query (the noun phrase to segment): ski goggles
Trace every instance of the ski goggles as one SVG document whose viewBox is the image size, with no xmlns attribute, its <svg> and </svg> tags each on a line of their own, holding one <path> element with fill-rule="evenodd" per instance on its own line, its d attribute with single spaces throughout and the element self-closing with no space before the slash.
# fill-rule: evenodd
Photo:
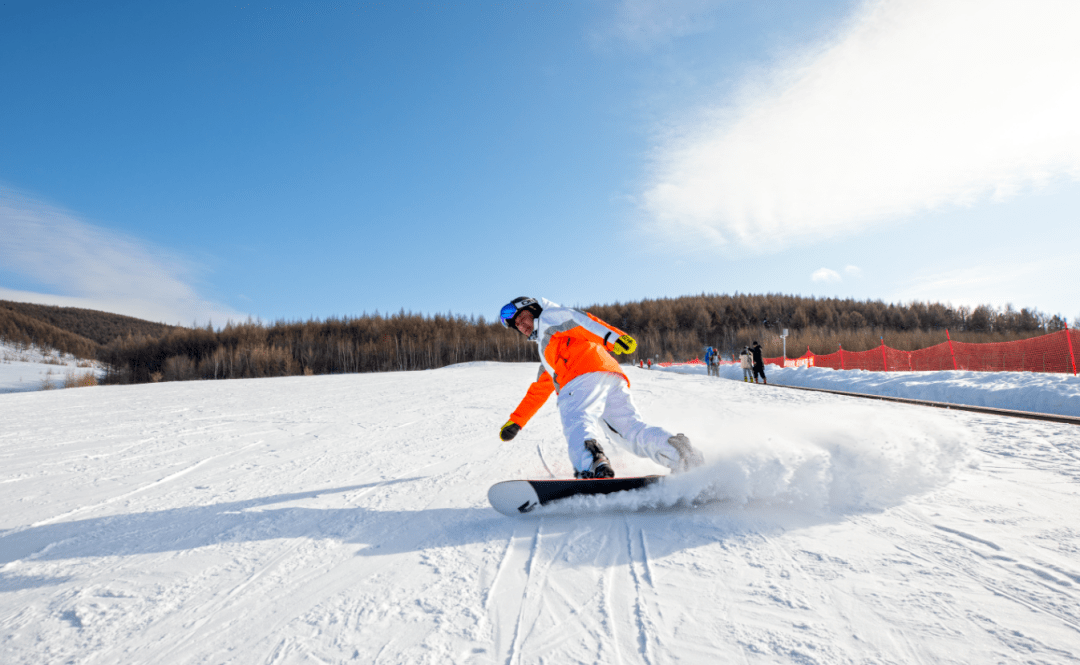
<svg viewBox="0 0 1080 665">
<path fill-rule="evenodd" d="M 505 327 L 509 328 L 514 326 L 514 320 L 520 311 L 532 305 L 538 304 L 536 300 L 531 297 L 526 299 L 509 303 L 503 306 L 500 311 L 500 321 Z"/>
</svg>

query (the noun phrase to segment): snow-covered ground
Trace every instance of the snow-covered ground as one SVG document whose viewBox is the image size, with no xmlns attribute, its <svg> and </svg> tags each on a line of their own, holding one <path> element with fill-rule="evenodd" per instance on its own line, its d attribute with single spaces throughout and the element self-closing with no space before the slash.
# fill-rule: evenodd
<svg viewBox="0 0 1080 665">
<path fill-rule="evenodd" d="M 951 403 L 1072 416 L 1080 416 L 1080 378 L 1071 374 L 1051 374 L 1024 372 L 935 371 L 929 372 L 875 372 L 860 370 L 838 370 L 814 367 L 788 368 L 766 365 L 765 371 L 768 381 L 773 384 L 826 389 L 865 394 L 927 400 Z M 654 368 L 665 371 L 706 376 L 705 365 L 675 365 L 669 368 Z M 742 381 L 743 371 L 738 366 L 726 365 L 720 368 L 720 378 Z"/>
<path fill-rule="evenodd" d="M 53 350 L 44 350 L 35 346 L 25 347 L 0 342 L 0 393 L 23 392 L 62 387 L 69 376 L 77 379 L 88 374 L 101 377 L 104 371 L 98 364 L 79 360 L 69 354 L 60 353 Z"/>
<path fill-rule="evenodd" d="M 706 453 L 708 465 L 658 488 L 520 518 L 501 517 L 486 504 L 487 487 L 504 478 L 570 475 L 556 409 L 549 403 L 513 442 L 501 443 L 496 434 L 537 372 L 533 364 L 478 363 L 420 372 L 97 387 L 0 396 L 0 663 L 69 663 L 1076 663 L 1080 657 L 1080 427 L 803 392 L 671 372 L 629 370 L 636 402 L 648 420 L 688 434 Z M 619 476 L 660 469 L 608 446 Z"/>
</svg>

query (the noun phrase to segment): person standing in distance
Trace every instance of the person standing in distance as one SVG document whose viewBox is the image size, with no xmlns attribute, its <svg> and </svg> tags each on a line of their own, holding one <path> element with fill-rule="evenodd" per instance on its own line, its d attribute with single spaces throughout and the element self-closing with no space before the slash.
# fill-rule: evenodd
<svg viewBox="0 0 1080 665">
<path fill-rule="evenodd" d="M 744 347 L 744 348 L 740 355 L 740 366 L 743 370 L 744 382 L 750 382 L 752 379 L 752 370 L 753 366 L 752 361 L 752 355 L 748 347 Z"/>
<path fill-rule="evenodd" d="M 713 347 L 706 347 L 705 360 L 708 376 L 719 376 L 719 351 Z"/>
<path fill-rule="evenodd" d="M 576 478 L 614 478 L 614 471 L 600 444 L 602 434 L 639 456 L 648 458 L 678 473 L 704 464 L 704 458 L 684 434 L 674 434 L 664 428 L 646 425 L 631 398 L 628 379 L 610 353 L 633 353 L 637 345 L 632 337 L 585 312 L 560 306 L 543 298 L 518 297 L 500 310 L 500 321 L 538 344 L 541 362 L 539 375 L 499 433 L 503 442 L 512 440 L 544 404 L 554 391 L 558 394 L 557 403 Z"/>
<path fill-rule="evenodd" d="M 750 351 L 751 351 L 753 360 L 753 372 L 754 382 L 757 383 L 760 375 L 762 384 L 768 384 L 764 372 L 764 367 L 761 347 L 757 341 L 753 341 Z"/>
</svg>

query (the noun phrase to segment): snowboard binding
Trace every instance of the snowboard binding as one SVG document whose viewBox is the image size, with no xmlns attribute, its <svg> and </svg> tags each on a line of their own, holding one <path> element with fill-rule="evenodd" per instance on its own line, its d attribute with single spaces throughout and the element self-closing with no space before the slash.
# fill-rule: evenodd
<svg viewBox="0 0 1080 665">
<path fill-rule="evenodd" d="M 585 448 L 592 454 L 593 460 L 591 466 L 586 470 L 575 470 L 575 478 L 579 479 L 614 478 L 614 472 L 607 457 L 598 443 L 592 439 L 584 441 Z"/>
</svg>

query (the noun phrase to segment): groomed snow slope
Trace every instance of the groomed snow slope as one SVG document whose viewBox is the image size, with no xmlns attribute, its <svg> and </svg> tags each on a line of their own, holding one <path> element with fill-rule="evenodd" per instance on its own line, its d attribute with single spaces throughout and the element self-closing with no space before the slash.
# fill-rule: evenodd
<svg viewBox="0 0 1080 665">
<path fill-rule="evenodd" d="M 553 399 L 512 443 L 500 443 L 496 433 L 535 375 L 535 365 L 482 363 L 422 372 L 101 387 L 0 395 L 0 663 L 20 663 L 785 663 L 1074 663 L 1080 656 L 1080 428 L 870 401 L 671 373 L 629 370 L 636 401 L 648 421 L 685 432 L 705 451 L 709 465 L 650 493 L 616 497 L 601 514 L 587 500 L 534 517 L 506 518 L 489 509 L 485 491 L 498 479 L 570 475 Z M 608 446 L 619 476 L 659 470 Z"/>
</svg>

